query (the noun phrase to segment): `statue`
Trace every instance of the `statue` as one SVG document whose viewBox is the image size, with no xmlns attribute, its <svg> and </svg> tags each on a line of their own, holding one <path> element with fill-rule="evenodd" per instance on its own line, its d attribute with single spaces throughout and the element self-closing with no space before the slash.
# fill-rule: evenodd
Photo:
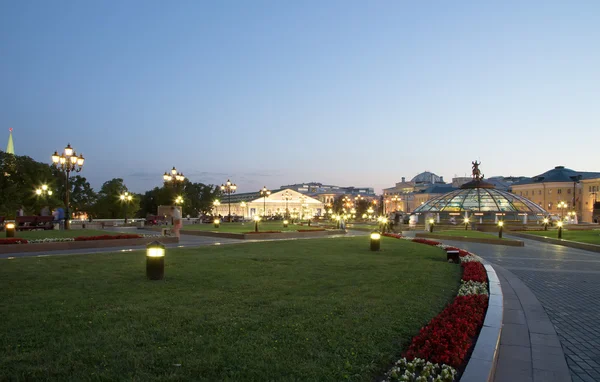
<svg viewBox="0 0 600 382">
<path fill-rule="evenodd" d="M 480 166 L 481 162 L 478 163 L 477 161 L 473 162 L 472 163 L 472 175 L 475 181 L 480 181 L 484 176 L 479 169 L 479 164 Z"/>
</svg>

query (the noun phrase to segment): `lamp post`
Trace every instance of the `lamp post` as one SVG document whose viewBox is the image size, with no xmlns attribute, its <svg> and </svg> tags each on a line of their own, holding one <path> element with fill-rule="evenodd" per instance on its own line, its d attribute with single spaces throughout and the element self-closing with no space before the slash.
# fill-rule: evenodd
<svg viewBox="0 0 600 382">
<path fill-rule="evenodd" d="M 228 196 L 228 222 L 231 222 L 231 194 L 236 192 L 237 186 L 228 179 L 226 183 L 221 185 L 221 191 L 226 193 Z"/>
<path fill-rule="evenodd" d="M 120 199 L 123 204 L 124 208 L 124 223 L 126 226 L 127 222 L 127 213 L 128 205 L 132 200 L 132 195 L 127 192 L 125 192 L 119 196 Z"/>
<path fill-rule="evenodd" d="M 288 202 L 292 199 L 292 195 L 287 189 L 282 195 L 283 200 L 285 200 L 286 204 L 286 218 L 289 218 Z"/>
<path fill-rule="evenodd" d="M 256 215 L 254 216 L 255 226 L 255 232 L 258 232 L 258 224 L 261 219 L 260 216 Z"/>
<path fill-rule="evenodd" d="M 374 212 L 373 208 L 369 207 L 367 210 L 369 220 L 371 219 Z"/>
<path fill-rule="evenodd" d="M 43 195 L 46 202 L 46 204 L 48 204 L 48 199 L 53 195 L 53 191 L 49 189 L 48 185 L 44 184 L 41 187 L 35 190 L 35 194 L 39 197 Z M 46 205 L 42 208 L 44 209 L 49 206 Z"/>
<path fill-rule="evenodd" d="M 562 201 L 560 201 L 557 205 L 557 206 L 561 211 L 561 221 L 563 220 L 564 216 L 564 209 L 568 207 L 568 204 L 566 202 Z"/>
<path fill-rule="evenodd" d="M 221 204 L 219 200 L 218 199 L 213 202 L 214 210 L 213 216 L 214 214 L 214 216 L 218 216 L 219 215 L 218 212 L 218 208 L 220 205 Z"/>
<path fill-rule="evenodd" d="M 263 190 L 262 188 L 259 192 L 261 197 L 263 197 L 263 216 L 267 217 L 266 216 L 266 199 L 271 193 L 272 192 L 265 187 L 267 186 L 263 186 Z"/>
<path fill-rule="evenodd" d="M 174 201 L 175 205 L 180 207 L 181 209 L 181 213 L 183 219 L 183 206 L 184 200 L 182 196 L 177 196 Z"/>
<path fill-rule="evenodd" d="M 64 227 L 67 231 L 70 227 L 69 198 L 70 191 L 69 180 L 70 172 L 80 172 L 84 164 L 84 157 L 81 155 L 77 156 L 77 155 L 69 143 L 65 148 L 63 153 L 59 155 L 55 150 L 54 154 L 51 156 L 53 165 L 59 170 L 65 173 L 65 203 L 66 207 Z"/>
<path fill-rule="evenodd" d="M 171 171 L 169 172 L 165 172 L 163 175 L 163 179 L 166 184 L 168 184 L 172 185 L 175 191 L 179 191 L 179 185 L 182 184 L 185 179 L 186 179 L 185 176 L 174 167 L 173 167 Z"/>
<path fill-rule="evenodd" d="M 564 222 L 561 221 L 557 222 L 558 230 L 558 239 L 562 239 L 562 231 L 563 223 Z"/>
<path fill-rule="evenodd" d="M 502 239 L 503 233 L 503 227 L 504 223 L 503 221 L 499 221 L 498 224 L 499 229 L 498 233 L 498 237 L 501 239 Z"/>
</svg>

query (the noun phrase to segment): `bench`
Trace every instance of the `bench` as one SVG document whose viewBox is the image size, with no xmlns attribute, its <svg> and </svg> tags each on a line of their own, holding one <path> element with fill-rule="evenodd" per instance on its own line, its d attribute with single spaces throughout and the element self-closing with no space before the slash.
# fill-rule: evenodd
<svg viewBox="0 0 600 382">
<path fill-rule="evenodd" d="M 17 216 L 15 222 L 17 231 L 26 230 L 39 230 L 37 229 L 49 230 L 53 229 L 53 216 Z"/>
<path fill-rule="evenodd" d="M 0 229 L 4 229 L 5 222 L 5 218 L 4 216 L 0 216 Z"/>
</svg>

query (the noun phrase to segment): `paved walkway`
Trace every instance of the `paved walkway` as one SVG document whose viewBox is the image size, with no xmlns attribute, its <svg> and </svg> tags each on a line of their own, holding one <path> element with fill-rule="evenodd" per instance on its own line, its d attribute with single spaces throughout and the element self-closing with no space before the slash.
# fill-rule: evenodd
<svg viewBox="0 0 600 382">
<path fill-rule="evenodd" d="M 525 247 L 513 247 L 449 241 L 444 242 L 461 247 L 477 254 L 493 264 L 496 269 L 502 269 L 499 273 L 507 282 L 513 274 L 527 286 L 539 300 L 552 323 L 562 346 L 571 375 L 574 382 L 600 381 L 600 329 L 598 325 L 600 318 L 600 254 L 536 241 L 525 240 Z M 508 312 L 507 320 L 521 320 L 524 318 L 517 312 Z M 507 308 L 522 309 L 514 303 L 508 302 Z M 531 334 L 531 346 L 535 339 Z M 521 333 L 523 338 L 527 336 Z"/>
</svg>

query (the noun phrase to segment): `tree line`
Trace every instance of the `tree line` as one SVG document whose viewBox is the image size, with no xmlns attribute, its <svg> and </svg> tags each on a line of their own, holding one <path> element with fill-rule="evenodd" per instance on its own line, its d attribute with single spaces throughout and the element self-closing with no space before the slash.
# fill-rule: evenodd
<svg viewBox="0 0 600 382">
<path fill-rule="evenodd" d="M 175 187 L 167 184 L 139 194 L 129 191 L 122 178 L 114 178 L 103 183 L 98 193 L 93 189 L 85 177 L 73 173 L 69 179 L 70 212 L 77 214 L 84 213 L 91 217 L 100 219 L 123 218 L 126 212 L 128 217 L 145 217 L 150 214 L 156 214 L 159 205 L 172 205 L 177 196 L 181 196 L 183 200 L 184 214 L 193 217 L 210 212 L 214 200 L 220 197 L 221 192 L 218 186 L 192 182 L 186 179 Z M 36 161 L 27 156 L 17 156 L 0 151 L 0 216 L 10 219 L 15 217 L 19 209 L 23 208 L 25 216 L 38 215 L 45 206 L 51 209 L 65 207 L 66 185 L 65 174 L 51 165 Z M 48 185 L 48 189 L 53 191 L 51 196 L 45 193 L 39 195 L 34 191 L 44 184 Z M 131 202 L 124 202 L 119 197 L 127 191 L 132 197 Z"/>
</svg>

